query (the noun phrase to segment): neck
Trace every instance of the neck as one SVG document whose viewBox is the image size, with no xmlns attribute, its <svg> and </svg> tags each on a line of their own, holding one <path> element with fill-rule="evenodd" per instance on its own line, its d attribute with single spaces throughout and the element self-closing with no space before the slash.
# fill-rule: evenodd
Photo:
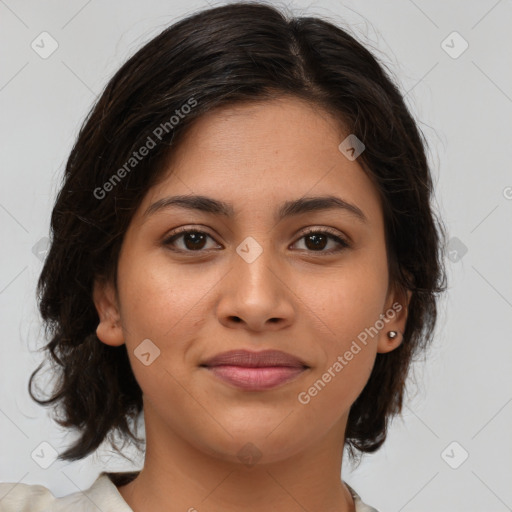
<svg viewBox="0 0 512 512">
<path fill-rule="evenodd" d="M 201 512 L 205 510 L 209 512 L 259 512 L 263 510 L 279 510 L 283 512 L 309 510 L 317 510 L 337 512 L 351 512 L 355 510 L 352 496 L 341 478 L 344 432 L 346 421 L 336 425 L 322 438 L 317 440 L 301 451 L 280 457 L 264 463 L 257 446 L 263 447 L 262 441 L 256 445 L 245 444 L 245 449 L 233 460 L 221 453 L 207 453 L 207 449 L 193 445 L 177 432 L 170 431 L 146 414 L 146 450 L 144 466 L 138 476 L 131 482 L 118 488 L 123 498 L 134 512 L 184 512 Z"/>
</svg>

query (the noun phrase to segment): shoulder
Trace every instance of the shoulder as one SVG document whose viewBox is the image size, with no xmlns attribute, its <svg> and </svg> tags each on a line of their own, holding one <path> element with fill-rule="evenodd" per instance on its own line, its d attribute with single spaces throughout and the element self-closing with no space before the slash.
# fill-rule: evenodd
<svg viewBox="0 0 512 512">
<path fill-rule="evenodd" d="M 47 508 L 55 502 L 55 498 L 49 489 L 41 485 L 33 485 L 18 483 L 0 483 L 0 512 L 39 512 Z"/>
<path fill-rule="evenodd" d="M 49 489 L 41 485 L 34 485 L 19 483 L 0 483 L 0 512 L 96 512 L 100 509 L 104 512 L 133 512 L 125 502 L 114 484 L 105 473 L 101 473 L 89 488 L 63 497 L 55 497 Z"/>
</svg>

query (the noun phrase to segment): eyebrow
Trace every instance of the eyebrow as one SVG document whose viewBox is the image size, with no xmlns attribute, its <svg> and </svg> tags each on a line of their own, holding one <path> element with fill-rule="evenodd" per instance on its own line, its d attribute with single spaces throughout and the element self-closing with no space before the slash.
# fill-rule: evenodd
<svg viewBox="0 0 512 512">
<path fill-rule="evenodd" d="M 276 215 L 276 221 L 280 221 L 286 218 L 302 214 L 328 210 L 333 209 L 341 209 L 349 213 L 362 222 L 367 223 L 368 219 L 360 208 L 336 196 L 328 195 L 326 196 L 305 197 L 294 200 L 284 202 L 280 207 Z M 234 209 L 232 204 L 205 196 L 199 195 L 179 195 L 163 198 L 150 205 L 144 213 L 144 217 L 150 216 L 159 211 L 170 208 L 175 207 L 199 211 L 228 218 L 235 217 Z"/>
</svg>

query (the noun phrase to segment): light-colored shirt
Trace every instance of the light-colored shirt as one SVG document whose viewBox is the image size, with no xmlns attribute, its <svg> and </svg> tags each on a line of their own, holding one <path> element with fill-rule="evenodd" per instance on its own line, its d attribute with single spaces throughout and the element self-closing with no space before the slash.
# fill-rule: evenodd
<svg viewBox="0 0 512 512">
<path fill-rule="evenodd" d="M 59 498 L 55 497 L 49 489 L 41 485 L 14 483 L 0 483 L 0 512 L 99 512 L 134 512 L 125 501 L 107 472 L 102 472 L 87 490 L 78 492 Z M 379 512 L 374 508 L 366 505 L 352 488 L 347 485 L 354 499 L 356 512 Z"/>
</svg>

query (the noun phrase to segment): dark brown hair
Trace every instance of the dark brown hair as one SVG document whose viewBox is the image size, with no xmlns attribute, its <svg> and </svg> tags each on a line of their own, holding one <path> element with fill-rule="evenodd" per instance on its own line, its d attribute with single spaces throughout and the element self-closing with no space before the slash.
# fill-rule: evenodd
<svg viewBox="0 0 512 512">
<path fill-rule="evenodd" d="M 38 300 L 48 342 L 46 346 L 58 380 L 49 400 L 39 400 L 32 395 L 32 380 L 45 361 L 32 373 L 28 386 L 31 397 L 41 405 L 52 404 L 62 415 L 54 419 L 62 426 L 79 430 L 79 439 L 58 457 L 64 460 L 84 459 L 107 438 L 116 450 L 115 433 L 141 444 L 131 429 L 143 411 L 142 392 L 132 372 L 125 345 L 113 347 L 100 342 L 95 333 L 99 318 L 92 299 L 93 279 L 111 279 L 117 288 L 117 261 L 124 234 L 143 197 L 162 176 L 168 159 L 193 123 L 204 114 L 222 106 L 273 99 L 288 94 L 320 107 L 338 120 L 367 147 L 358 159 L 379 190 L 383 204 L 390 282 L 400 289 L 413 291 L 402 345 L 388 354 L 378 354 L 373 370 L 363 391 L 350 409 L 345 441 L 352 458 L 379 449 L 386 437 L 389 419 L 401 411 L 406 380 L 413 357 L 421 353 L 431 341 L 435 327 L 437 294 L 446 288 L 441 245 L 444 229 L 431 207 L 433 186 L 426 155 L 426 141 L 408 110 L 398 88 L 375 57 L 351 35 L 327 21 L 312 17 L 288 17 L 274 7 L 249 1 L 209 9 L 194 14 L 165 29 L 132 56 L 111 79 L 82 126 L 66 165 L 64 179 L 51 216 L 51 244 L 38 284 Z M 156 144 L 143 159 L 130 160 L 151 138 Z"/>
</svg>

